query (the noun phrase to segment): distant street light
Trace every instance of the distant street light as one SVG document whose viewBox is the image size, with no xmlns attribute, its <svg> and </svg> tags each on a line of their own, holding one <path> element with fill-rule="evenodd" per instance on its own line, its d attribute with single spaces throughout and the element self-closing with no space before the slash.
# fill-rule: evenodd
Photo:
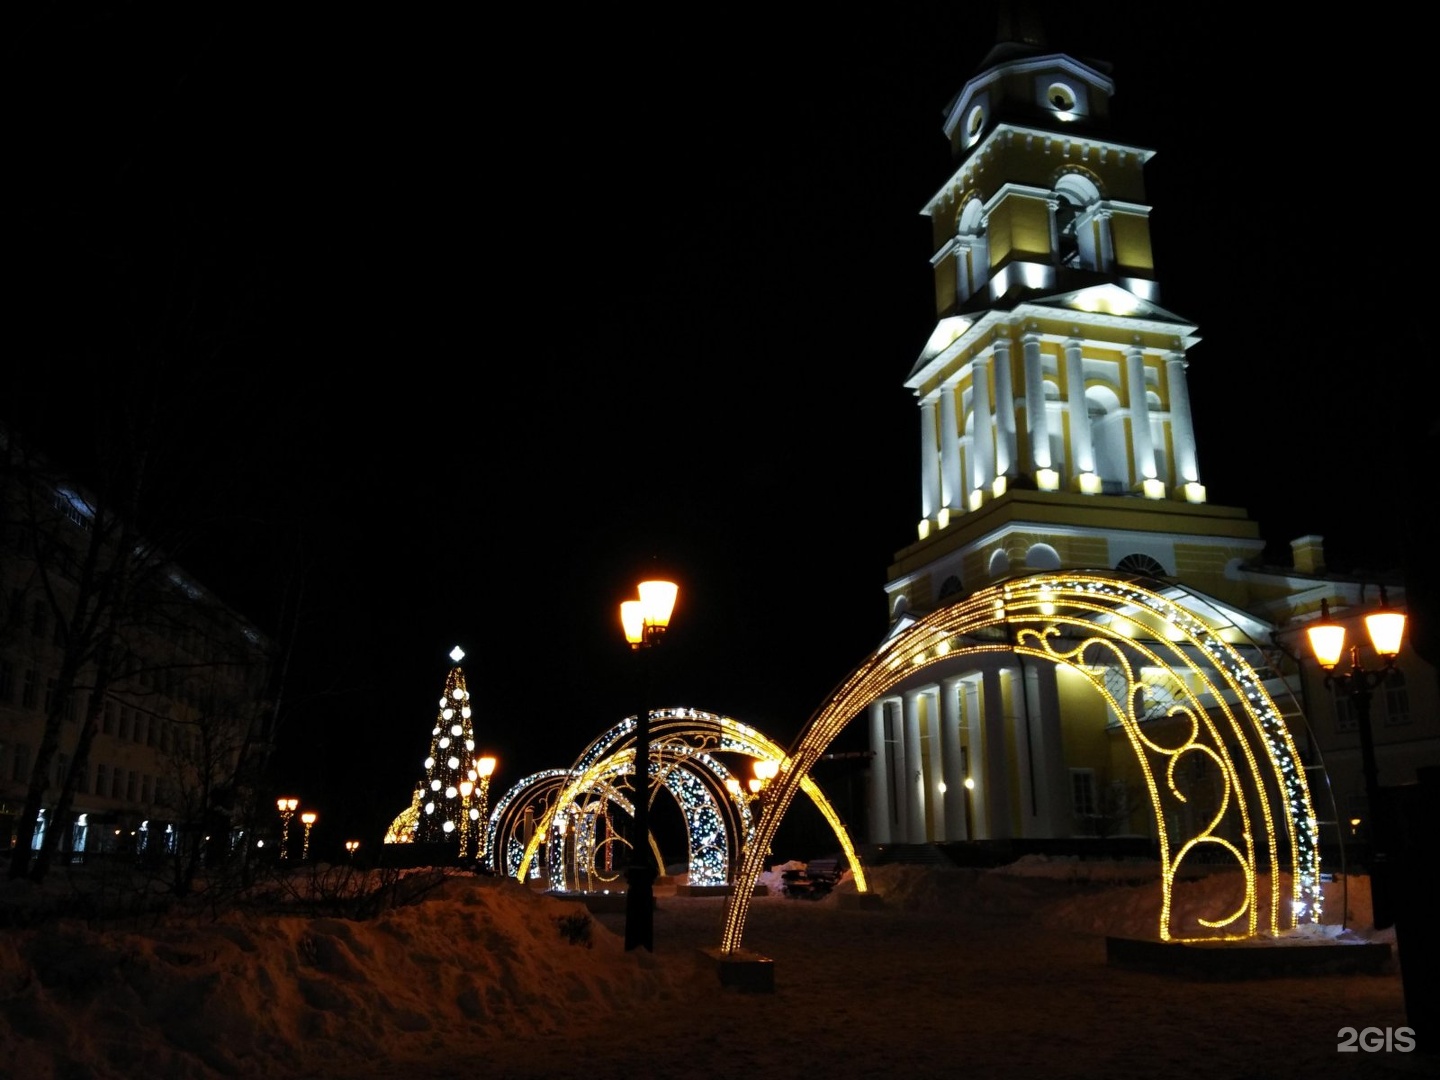
<svg viewBox="0 0 1440 1080">
<path fill-rule="evenodd" d="M 280 859 L 288 859 L 288 839 L 290 822 L 298 806 L 298 799 L 291 797 L 279 797 L 277 801 L 277 808 L 280 814 L 282 822 L 282 832 L 280 850 Z"/>
<path fill-rule="evenodd" d="M 360 845 L 360 841 L 352 839 L 353 840 L 347 840 L 344 846 L 352 862 L 356 851 Z"/>
<path fill-rule="evenodd" d="M 637 717 L 634 768 L 635 785 L 634 822 L 636 834 L 626 875 L 627 883 L 625 946 L 627 952 L 639 946 L 653 952 L 653 882 L 656 872 L 649 854 L 650 734 L 649 699 L 653 683 L 651 670 L 653 662 L 648 656 L 645 660 L 644 683 L 646 699 Z M 620 605 L 620 615 L 625 637 L 632 649 L 647 654 L 664 639 L 678 594 L 678 586 L 673 582 L 649 580 L 638 585 L 639 600 L 627 600 Z"/>
<path fill-rule="evenodd" d="M 309 855 L 311 830 L 317 819 L 317 814 L 312 811 L 308 811 L 301 814 L 301 819 L 304 826 L 304 835 L 302 849 L 302 861 L 308 860 Z"/>
</svg>

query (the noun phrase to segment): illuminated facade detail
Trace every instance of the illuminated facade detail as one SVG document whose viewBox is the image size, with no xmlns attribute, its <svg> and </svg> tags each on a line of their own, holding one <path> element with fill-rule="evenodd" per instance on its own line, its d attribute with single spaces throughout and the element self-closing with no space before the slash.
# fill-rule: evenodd
<svg viewBox="0 0 1440 1080">
<path fill-rule="evenodd" d="M 886 642 L 847 679 L 801 733 L 792 756 L 783 761 L 727 907 L 721 949 L 739 950 L 753 882 L 762 870 L 761 857 L 801 780 L 841 730 L 872 702 L 904 689 L 927 667 L 967 661 L 976 667 L 1022 655 L 1074 671 L 1089 682 L 1123 729 L 1154 818 L 1160 824 L 1161 910 L 1158 931 L 1161 940 L 1252 936 L 1263 921 L 1271 934 L 1319 919 L 1321 891 L 1317 824 L 1305 773 L 1285 718 L 1260 676 L 1219 629 L 1195 613 L 1182 589 L 1159 593 L 1143 583 L 1116 575 L 1080 573 L 1032 575 L 982 590 L 927 616 Z M 1245 888 L 1233 908 L 1203 917 L 1196 931 L 1172 932 L 1169 898 L 1177 871 L 1197 849 L 1222 856 L 1241 872 Z M 1163 716 L 1149 720 L 1138 712 L 1145 666 L 1173 671 L 1176 699 Z M 1202 759 L 1219 778 L 1215 798 L 1196 815 L 1184 815 L 1194 791 L 1182 782 L 1186 765 Z M 967 789 L 957 761 L 944 768 L 945 791 Z M 1256 893 L 1265 868 L 1272 868 L 1267 894 Z M 1040 746 L 1053 778 L 1058 759 Z M 925 814 L 926 806 L 917 798 L 907 812 Z M 1171 835 L 1176 821 L 1191 823 L 1181 834 Z M 1282 878 L 1289 881 L 1289 896 L 1281 896 Z M 1013 736 L 1016 732 L 992 730 L 990 736 Z"/>
<path fill-rule="evenodd" d="M 686 823 L 688 882 L 693 885 L 718 885 L 733 882 L 757 823 L 748 800 L 731 793 L 727 781 L 742 785 L 727 762 L 736 759 L 775 763 L 784 761 L 786 750 L 750 726 L 728 717 L 686 707 L 651 711 L 651 773 L 646 798 L 663 789 L 677 802 Z M 607 815 L 612 807 L 633 817 L 636 718 L 630 717 L 603 733 L 584 750 L 570 769 L 546 774 L 545 783 L 527 779 L 524 792 L 511 790 L 497 804 L 495 821 L 516 821 L 515 805 L 531 806 L 529 832 L 519 836 L 513 824 L 501 829 L 506 875 L 524 880 L 535 877 L 541 864 L 549 869 L 559 864 L 546 846 L 554 846 L 557 819 L 566 815 Z M 836 810 L 808 775 L 798 784 L 833 831 L 850 864 L 858 891 L 868 891 L 868 883 L 856 848 Z M 565 881 L 606 880 L 605 870 L 595 864 L 610 854 L 610 846 L 629 843 L 612 830 L 590 853 L 567 842 Z M 658 868 L 666 863 L 652 836 L 646 839 Z M 608 860 L 617 870 L 628 862 L 628 857 Z"/>
</svg>

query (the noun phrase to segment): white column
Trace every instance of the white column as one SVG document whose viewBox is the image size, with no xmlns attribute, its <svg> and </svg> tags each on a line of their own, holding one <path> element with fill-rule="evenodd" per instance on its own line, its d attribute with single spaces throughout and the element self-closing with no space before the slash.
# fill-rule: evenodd
<svg viewBox="0 0 1440 1080">
<path fill-rule="evenodd" d="M 871 702 L 868 708 L 870 743 L 872 753 L 869 810 L 869 841 L 877 845 L 891 842 L 891 823 L 889 778 L 891 767 L 889 748 L 885 736 L 884 703 L 878 699 Z"/>
<path fill-rule="evenodd" d="M 1166 369 L 1171 427 L 1177 483 L 1199 483 L 1198 463 L 1186 376 L 1186 360 L 1183 352 L 1168 352 L 1166 356 Z"/>
<path fill-rule="evenodd" d="M 966 742 L 968 746 L 968 775 L 973 785 L 969 798 L 973 813 L 970 831 L 970 839 L 987 839 L 991 837 L 990 826 L 991 818 L 987 808 L 988 786 L 984 768 L 985 752 L 985 734 L 979 682 L 974 679 L 967 679 L 962 683 L 963 709 L 967 730 Z"/>
<path fill-rule="evenodd" d="M 1006 720 L 1003 687 L 1006 677 L 999 668 L 991 664 L 985 668 L 983 676 L 983 745 L 979 767 L 985 777 L 985 797 L 986 815 L 989 828 L 988 837 L 994 839 L 1009 839 L 1013 831 L 1011 816 L 1010 775 L 1006 754 L 1005 738 Z"/>
<path fill-rule="evenodd" d="M 966 502 L 965 487 L 962 480 L 959 445 L 959 427 L 956 402 L 956 387 L 952 382 L 941 386 L 939 415 L 941 456 L 940 465 L 940 507 L 957 513 L 963 510 Z"/>
<path fill-rule="evenodd" d="M 946 790 L 943 798 L 944 814 L 944 840 L 957 841 L 970 839 L 965 812 L 965 799 L 963 759 L 961 739 L 961 718 L 960 697 L 962 685 L 958 677 L 943 681 L 939 690 L 940 709 L 942 776 Z"/>
<path fill-rule="evenodd" d="M 1066 804 L 1058 801 L 1064 797 L 1068 774 L 1065 766 L 1060 732 L 1058 688 L 1054 664 L 1031 664 L 1024 669 L 1024 719 L 1019 734 L 1023 733 L 1022 766 L 1024 835 L 1028 837 L 1071 836 L 1070 822 L 1061 812 Z"/>
<path fill-rule="evenodd" d="M 968 238 L 960 238 L 954 243 L 953 250 L 956 277 L 955 284 L 956 302 L 963 303 L 973 293 L 973 281 L 971 271 L 971 250 Z"/>
<path fill-rule="evenodd" d="M 919 705 L 919 693 L 911 691 L 903 694 L 903 714 L 905 738 L 905 785 L 901 792 L 905 810 L 905 824 L 904 843 L 924 843 L 927 838 L 922 765 Z"/>
<path fill-rule="evenodd" d="M 1016 462 L 1016 412 L 1012 386 L 1013 382 L 1010 360 L 1010 342 L 1003 338 L 997 338 L 994 343 L 995 417 L 996 444 L 995 476 L 1008 476 L 1013 473 Z"/>
<path fill-rule="evenodd" d="M 890 818 L 892 842 L 905 842 L 908 831 L 908 803 L 905 780 L 909 751 L 900 699 L 891 697 L 883 702 L 882 706 L 886 711 L 886 722 L 891 733 L 891 768 L 888 775 L 890 789 L 892 793 Z"/>
<path fill-rule="evenodd" d="M 1139 346 L 1131 346 L 1126 353 L 1130 427 L 1133 452 L 1134 474 L 1136 485 L 1143 480 L 1156 478 L 1156 471 L 1144 370 L 1143 351 Z"/>
<path fill-rule="evenodd" d="M 1075 473 L 1095 473 L 1095 462 L 1093 440 L 1088 417 L 1088 406 L 1085 394 L 1085 384 L 1082 343 L 1078 338 L 1069 338 L 1064 344 L 1066 363 L 1067 392 L 1070 427 L 1070 453 Z"/>
<path fill-rule="evenodd" d="M 940 506 L 940 489 L 938 448 L 936 436 L 936 410 L 934 397 L 920 401 L 921 428 L 920 439 L 922 477 L 922 517 L 932 521 Z"/>
<path fill-rule="evenodd" d="M 944 807 L 947 800 L 941 790 L 944 785 L 943 771 L 939 695 L 937 687 L 931 686 L 917 694 L 917 701 L 923 705 L 925 716 L 926 739 L 924 800 L 929 813 L 928 828 L 929 836 L 938 842 L 946 839 L 944 824 Z"/>
<path fill-rule="evenodd" d="M 1114 247 L 1112 227 L 1112 213 L 1108 210 L 1098 210 L 1095 216 L 1098 246 L 1097 257 L 1097 269 L 1102 272 L 1110 272 L 1114 266 Z"/>
<path fill-rule="evenodd" d="M 972 406 L 974 421 L 972 456 L 974 467 L 971 483 L 971 490 L 988 488 L 995 475 L 994 455 L 996 442 L 991 404 L 990 376 L 992 361 L 989 356 L 977 358 L 973 364 L 973 393 Z"/>
<path fill-rule="evenodd" d="M 1040 334 L 1026 333 L 1022 339 L 1024 367 L 1026 430 L 1032 471 L 1052 467 L 1051 458 Z"/>
</svg>

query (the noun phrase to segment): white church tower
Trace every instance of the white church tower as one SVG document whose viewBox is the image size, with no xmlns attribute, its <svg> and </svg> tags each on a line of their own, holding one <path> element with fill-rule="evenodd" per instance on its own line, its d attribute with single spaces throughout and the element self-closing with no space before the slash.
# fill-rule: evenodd
<svg viewBox="0 0 1440 1080">
<path fill-rule="evenodd" d="M 999 42 L 945 110 L 944 126 L 955 166 L 922 210 L 932 223 L 936 324 L 905 382 L 917 401 L 920 511 L 917 541 L 896 555 L 885 584 L 894 632 L 933 609 L 1017 574 L 1058 569 L 1113 570 L 1182 583 L 1240 609 L 1253 609 L 1266 587 L 1232 570 L 1259 557 L 1265 545 L 1245 510 L 1208 504 L 1185 383 L 1190 351 L 1199 340 L 1195 324 L 1161 306 L 1143 174 L 1155 151 L 1111 136 L 1108 115 L 1115 88 L 1106 66 L 1049 50 L 1036 26 L 1002 20 Z M 1073 835 L 1111 784 L 1103 736 L 1087 763 L 1074 735 L 1062 737 L 1063 680 L 1044 666 L 996 661 L 928 677 L 870 706 L 872 840 L 882 843 Z"/>
</svg>

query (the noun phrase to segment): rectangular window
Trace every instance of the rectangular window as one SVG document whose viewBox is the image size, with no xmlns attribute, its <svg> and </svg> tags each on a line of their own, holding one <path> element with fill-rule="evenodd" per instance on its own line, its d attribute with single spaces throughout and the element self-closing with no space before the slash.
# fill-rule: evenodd
<svg viewBox="0 0 1440 1080">
<path fill-rule="evenodd" d="M 1358 730 L 1358 722 L 1349 695 L 1340 693 L 1338 688 L 1332 688 L 1332 699 L 1335 708 L 1336 730 L 1340 732 L 1352 732 Z"/>
<path fill-rule="evenodd" d="M 1386 725 L 1405 725 L 1411 722 L 1410 707 L 1406 682 L 1403 671 L 1394 670 L 1384 680 L 1385 721 Z"/>
<path fill-rule="evenodd" d="M 129 740 L 132 736 L 132 730 L 133 716 L 132 711 L 129 707 L 121 706 L 119 710 L 119 738 L 123 740 Z"/>
<path fill-rule="evenodd" d="M 1075 815 L 1082 819 L 1092 819 L 1098 814 L 1095 773 L 1093 769 L 1079 768 L 1070 770 L 1072 785 L 1072 808 Z"/>
<path fill-rule="evenodd" d="M 134 720 L 134 742 L 142 745 L 145 741 L 145 729 L 149 719 L 136 709 Z"/>
<path fill-rule="evenodd" d="M 147 805 L 151 803 L 151 777 L 147 774 L 142 776 L 141 787 L 141 803 Z"/>
<path fill-rule="evenodd" d="M 158 718 L 151 718 L 147 728 L 147 732 L 146 745 L 153 748 L 157 745 L 161 720 Z"/>
<path fill-rule="evenodd" d="M 112 700 L 106 700 L 102 718 L 102 734 L 109 735 L 113 735 L 116 729 L 117 715 L 117 708 L 116 703 Z"/>
<path fill-rule="evenodd" d="M 56 702 L 56 698 L 58 687 L 58 680 L 51 678 L 46 681 L 44 700 L 44 712 L 48 717 Z"/>
<path fill-rule="evenodd" d="M 31 748 L 25 743 L 15 744 L 12 771 L 12 780 L 19 782 L 28 782 L 30 778 L 31 766 Z"/>
<path fill-rule="evenodd" d="M 22 686 L 21 703 L 24 708 L 33 709 L 37 706 L 39 681 L 39 672 L 33 668 L 27 668 Z"/>
<path fill-rule="evenodd" d="M 69 761 L 68 755 L 61 753 L 57 753 L 54 760 L 52 782 L 58 785 L 63 784 L 67 773 Z"/>
<path fill-rule="evenodd" d="M 124 782 L 124 770 L 117 766 L 113 771 L 111 789 L 111 797 L 119 800 L 122 796 L 122 789 Z"/>
<path fill-rule="evenodd" d="M 0 702 L 9 703 L 13 701 L 15 685 L 15 670 L 12 662 L 0 659 Z"/>
<path fill-rule="evenodd" d="M 127 773 L 126 795 L 126 799 L 132 803 L 136 800 L 136 795 L 138 775 L 135 771 L 131 770 Z"/>
<path fill-rule="evenodd" d="M 32 603 L 31 614 L 31 634 L 38 638 L 44 638 L 48 628 L 48 610 L 44 600 L 36 600 Z"/>
<path fill-rule="evenodd" d="M 79 794 L 88 794 L 89 790 L 88 779 L 88 768 L 79 772 L 77 776 L 77 784 L 76 789 Z"/>
<path fill-rule="evenodd" d="M 10 595 L 8 613 L 8 621 L 12 627 L 18 628 L 23 625 L 25 605 L 24 600 L 24 590 L 16 588 L 11 590 Z"/>
<path fill-rule="evenodd" d="M 97 794 L 103 796 L 109 793 L 109 773 L 108 766 L 102 762 L 96 765 L 96 785 L 95 789 Z"/>
</svg>

